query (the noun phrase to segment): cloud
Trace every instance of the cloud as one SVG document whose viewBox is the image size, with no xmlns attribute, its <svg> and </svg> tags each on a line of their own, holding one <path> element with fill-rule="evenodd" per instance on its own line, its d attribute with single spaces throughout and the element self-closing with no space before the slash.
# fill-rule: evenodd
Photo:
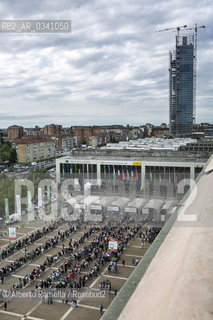
<svg viewBox="0 0 213 320">
<path fill-rule="evenodd" d="M 7 127 L 15 122 L 26 126 L 60 121 L 63 125 L 121 123 L 139 124 L 150 122 L 157 124 L 168 121 L 169 111 L 169 83 L 168 66 L 169 62 L 168 53 L 174 47 L 175 33 L 171 32 L 154 32 L 167 27 L 173 27 L 186 24 L 190 26 L 196 22 L 201 25 L 206 24 L 208 28 L 199 30 L 198 37 L 198 68 L 197 91 L 197 121 L 213 121 L 212 110 L 212 71 L 213 7 L 211 0 L 199 2 L 195 0 L 184 1 L 164 0 L 157 1 L 151 0 L 114 0 L 110 1 L 104 0 L 62 0 L 58 2 L 47 0 L 18 1 L 12 0 L 8 2 L 0 0 L 1 19 L 72 19 L 72 33 L 56 34 L 1 34 L 0 59 L 1 63 L 0 84 L 1 105 L 0 110 L 0 127 Z"/>
</svg>

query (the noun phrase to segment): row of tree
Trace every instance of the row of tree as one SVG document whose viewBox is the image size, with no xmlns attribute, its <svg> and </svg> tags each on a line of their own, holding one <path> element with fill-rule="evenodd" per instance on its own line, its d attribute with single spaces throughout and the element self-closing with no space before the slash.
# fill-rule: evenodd
<svg viewBox="0 0 213 320">
<path fill-rule="evenodd" d="M 8 199 L 9 207 L 9 213 L 11 214 L 15 213 L 15 179 L 18 177 L 8 177 L 8 176 L 4 174 L 0 174 L 0 217 L 4 218 L 5 214 L 5 200 L 3 199 L 7 198 Z M 48 171 L 44 169 L 40 170 L 36 170 L 29 173 L 26 178 L 32 181 L 34 185 L 35 195 L 34 199 L 36 199 L 37 198 L 39 182 L 43 179 L 49 179 L 50 175 Z M 22 189 L 21 197 L 26 197 L 27 195 L 27 190 L 26 186 L 23 186 Z"/>
<path fill-rule="evenodd" d="M 8 163 L 12 164 L 16 163 L 17 159 L 17 156 L 16 149 L 12 148 L 11 144 L 8 142 L 1 144 L 0 147 L 0 157 L 3 162 L 10 162 Z"/>
</svg>

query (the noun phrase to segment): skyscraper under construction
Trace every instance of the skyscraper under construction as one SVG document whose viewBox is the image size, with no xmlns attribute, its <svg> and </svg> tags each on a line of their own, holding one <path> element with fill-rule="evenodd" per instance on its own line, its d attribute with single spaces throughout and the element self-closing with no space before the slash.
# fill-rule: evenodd
<svg viewBox="0 0 213 320">
<path fill-rule="evenodd" d="M 176 37 L 176 48 L 175 52 L 170 52 L 170 69 L 169 67 L 170 75 L 170 134 L 173 136 L 188 136 L 192 135 L 193 131 L 193 121 L 195 118 L 195 105 L 196 65 L 196 57 L 195 36 L 194 34 L 180 35 L 178 34 Z"/>
</svg>

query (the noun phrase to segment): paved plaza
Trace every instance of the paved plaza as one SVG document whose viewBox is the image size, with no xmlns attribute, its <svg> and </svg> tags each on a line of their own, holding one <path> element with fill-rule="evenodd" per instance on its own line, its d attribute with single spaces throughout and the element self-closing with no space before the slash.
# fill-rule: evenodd
<svg viewBox="0 0 213 320">
<path fill-rule="evenodd" d="M 0 304 L 0 316 L 1 320 L 16 320 L 20 319 L 49 320 L 65 320 L 74 319 L 78 320 L 89 319 L 101 319 L 101 314 L 98 305 L 103 304 L 103 314 L 115 297 L 115 291 L 119 291 L 136 267 L 133 261 L 137 259 L 140 261 L 150 245 L 148 242 L 145 242 L 144 248 L 141 248 L 141 239 L 137 233 L 134 238 L 129 240 L 128 245 L 124 248 L 117 265 L 117 273 L 109 273 L 108 268 L 109 263 L 100 266 L 98 274 L 86 283 L 85 287 L 96 289 L 99 293 L 101 282 L 109 280 L 111 284 L 111 289 L 104 298 L 82 299 L 78 299 L 76 309 L 69 300 L 66 304 L 62 299 L 53 299 L 52 305 L 40 299 L 18 298 L 10 298 L 7 300 L 7 309 L 5 312 L 4 303 L 5 299 Z M 5 290 L 10 288 L 22 278 L 34 269 L 39 267 L 47 258 L 56 254 L 64 246 L 69 246 L 69 237 L 62 242 L 51 248 L 35 259 L 25 264 L 17 270 L 6 277 L 0 287 Z M 35 285 L 40 283 L 42 279 L 47 278 L 53 271 L 57 270 L 66 259 L 66 256 L 62 256 L 54 263 L 50 266 L 46 268 L 44 272 L 41 276 L 25 286 L 22 291 L 35 291 Z M 46 240 L 50 239 L 57 236 L 58 232 L 67 230 L 69 227 L 67 223 L 64 223 L 51 232 L 37 240 L 26 248 L 28 252 L 44 244 Z M 43 228 L 44 225 L 42 221 L 37 221 L 24 226 L 25 227 L 17 229 L 17 241 L 34 232 Z M 25 255 L 24 249 L 21 249 L 8 256 L 6 259 L 1 259 L 0 264 L 0 269 L 19 258 Z M 9 245 L 8 235 L 5 235 L 5 231 L 0 231 L 0 251 Z M 88 224 L 86 227 L 82 226 L 83 227 L 71 235 L 72 241 L 79 239 L 83 232 L 87 231 L 90 227 Z M 94 237 L 99 236 L 99 231 L 88 237 L 85 242 L 79 245 L 78 250 L 82 248 L 93 241 Z M 81 277 L 87 272 L 81 271 L 76 277 Z M 89 264 L 89 268 L 95 264 L 97 259 Z M 122 264 L 123 260 L 125 260 L 125 264 Z M 135 226 L 132 223 L 131 227 Z M 140 230 L 145 230 L 145 227 Z"/>
</svg>

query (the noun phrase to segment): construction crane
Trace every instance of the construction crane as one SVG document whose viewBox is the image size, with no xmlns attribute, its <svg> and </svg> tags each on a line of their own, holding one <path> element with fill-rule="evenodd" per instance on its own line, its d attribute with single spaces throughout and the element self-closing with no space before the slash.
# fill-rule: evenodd
<svg viewBox="0 0 213 320">
<path fill-rule="evenodd" d="M 180 58 L 179 54 L 180 36 L 180 30 L 184 29 L 185 30 L 194 30 L 194 62 L 193 83 L 193 121 L 195 124 L 196 106 L 196 79 L 197 59 L 197 34 L 198 28 L 205 28 L 205 26 L 197 26 L 197 24 L 196 23 L 194 27 L 189 27 L 186 25 L 169 28 L 164 29 L 156 31 L 154 32 L 174 31 L 178 32 L 177 33 L 176 38 L 176 87 L 177 93 L 176 97 L 177 115 L 177 129 L 177 136 L 179 136 L 179 114 L 180 110 L 179 105 L 179 93 L 180 75 L 179 70 Z"/>
<path fill-rule="evenodd" d="M 176 84 L 177 82 L 176 87 L 177 93 L 176 97 L 177 115 L 176 120 L 177 126 L 176 130 L 177 132 L 177 136 L 179 136 L 179 99 L 179 85 L 180 81 L 179 66 L 180 57 L 179 56 L 179 42 L 180 36 L 179 34 L 181 29 L 186 29 L 187 27 L 187 25 L 182 25 L 184 26 L 180 26 L 169 28 L 164 29 L 156 31 L 156 32 L 173 31 L 177 31 L 176 40 Z"/>
<path fill-rule="evenodd" d="M 182 25 L 184 26 L 180 26 L 169 28 L 164 29 L 155 31 L 155 32 L 159 32 L 172 31 L 177 31 L 177 39 L 176 37 L 178 46 L 179 44 L 179 33 L 181 29 L 186 29 L 187 27 L 187 25 Z"/>
</svg>

